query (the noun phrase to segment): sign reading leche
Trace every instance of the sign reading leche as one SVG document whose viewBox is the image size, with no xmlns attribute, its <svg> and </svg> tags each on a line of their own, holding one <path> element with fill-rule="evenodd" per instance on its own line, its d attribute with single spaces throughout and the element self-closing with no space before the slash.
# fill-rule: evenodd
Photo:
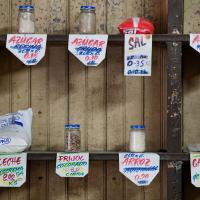
<svg viewBox="0 0 200 200">
<path fill-rule="evenodd" d="M 23 185 L 25 183 L 26 179 L 26 170 L 27 158 L 27 154 L 25 153 L 20 153 L 16 154 L 4 154 L 0 155 L 0 187 L 19 187 Z"/>
</svg>

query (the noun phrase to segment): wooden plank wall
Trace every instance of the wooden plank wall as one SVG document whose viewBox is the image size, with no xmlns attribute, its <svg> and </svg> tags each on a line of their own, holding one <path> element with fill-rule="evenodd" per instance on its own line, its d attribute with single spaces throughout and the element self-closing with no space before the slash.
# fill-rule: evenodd
<svg viewBox="0 0 200 200">
<path fill-rule="evenodd" d="M 153 46 L 153 72 L 151 77 L 143 78 L 132 78 L 123 76 L 123 47 L 109 46 L 107 52 L 107 58 L 98 68 L 85 68 L 78 60 L 68 53 L 65 46 L 54 46 L 48 47 L 46 57 L 35 67 L 26 67 L 10 54 L 5 48 L 1 48 L 0 61 L 1 65 L 0 76 L 0 114 L 26 108 L 30 106 L 33 107 L 32 150 L 63 150 L 64 123 L 81 123 L 82 150 L 91 151 L 128 151 L 129 129 L 130 124 L 145 124 L 147 133 L 147 150 L 156 151 L 162 148 L 164 139 L 162 111 L 163 103 L 163 76 L 164 72 L 163 49 L 158 45 Z M 56 200 L 142 200 L 160 200 L 163 188 L 161 172 L 149 187 L 137 187 L 121 175 L 118 170 L 118 163 L 113 161 L 105 162 L 90 162 L 90 174 L 85 179 L 63 179 L 55 175 L 55 162 L 35 161 L 29 163 L 27 182 L 21 189 L 0 189 L 0 199 L 7 200 L 43 200 L 47 199 Z M 64 34 L 78 32 L 78 18 L 80 4 L 91 4 L 97 6 L 97 33 L 118 34 L 117 25 L 127 18 L 135 16 L 145 16 L 154 22 L 157 34 L 166 32 L 166 1 L 160 0 L 77 0 L 31 0 L 36 7 L 36 29 L 38 33 Z M 15 32 L 17 24 L 17 6 L 26 1 L 19 0 L 0 0 L 0 33 Z"/>
</svg>

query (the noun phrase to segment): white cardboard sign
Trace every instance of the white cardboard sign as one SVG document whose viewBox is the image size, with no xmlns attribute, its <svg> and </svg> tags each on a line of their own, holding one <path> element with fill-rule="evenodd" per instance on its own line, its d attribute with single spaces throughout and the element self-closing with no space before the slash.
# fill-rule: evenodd
<svg viewBox="0 0 200 200">
<path fill-rule="evenodd" d="M 130 180 L 138 186 L 146 186 L 150 184 L 159 172 L 160 162 L 160 158 L 158 154 L 152 153 L 132 153 L 128 152 L 130 153 L 119 153 L 119 171 Z"/>
<path fill-rule="evenodd" d="M 0 187 L 19 187 L 23 185 L 25 183 L 26 179 L 26 170 L 27 158 L 27 154 L 25 153 L 20 153 L 16 154 L 1 154 L 0 157 Z"/>
<path fill-rule="evenodd" d="M 70 34 L 69 36 L 68 49 L 71 53 L 81 61 L 84 65 L 89 66 L 94 66 L 94 67 L 100 64 L 105 58 L 106 51 L 108 38 L 108 35 L 104 34 L 98 35 L 83 34 L 79 35 L 74 34 Z"/>
<path fill-rule="evenodd" d="M 62 177 L 84 177 L 88 174 L 89 168 L 89 153 L 57 153 L 56 166 L 56 174 L 57 174 Z"/>
<path fill-rule="evenodd" d="M 125 34 L 125 41 L 124 46 L 125 50 L 124 59 L 124 75 L 127 76 L 151 76 L 152 55 L 152 35 L 136 34 Z"/>
<path fill-rule="evenodd" d="M 200 53 L 200 34 L 190 34 L 190 46 Z"/>
<path fill-rule="evenodd" d="M 36 65 L 45 55 L 46 48 L 47 36 L 46 34 L 9 34 L 7 35 L 6 48 L 12 53 L 21 61 L 26 65 Z"/>
<path fill-rule="evenodd" d="M 200 187 L 200 153 L 195 153 L 191 152 L 190 154 L 190 158 L 191 172 L 191 183 L 196 187 Z"/>
</svg>

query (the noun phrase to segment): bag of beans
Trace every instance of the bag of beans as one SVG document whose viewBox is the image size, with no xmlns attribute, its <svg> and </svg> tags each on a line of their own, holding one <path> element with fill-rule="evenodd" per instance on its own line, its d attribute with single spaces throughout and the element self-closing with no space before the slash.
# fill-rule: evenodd
<svg viewBox="0 0 200 200">
<path fill-rule="evenodd" d="M 130 18 L 125 21 L 118 26 L 118 28 L 121 34 L 153 34 L 154 32 L 154 27 L 152 23 L 148 20 L 143 18 L 144 17 L 139 18 L 135 17 L 136 18 Z"/>
</svg>

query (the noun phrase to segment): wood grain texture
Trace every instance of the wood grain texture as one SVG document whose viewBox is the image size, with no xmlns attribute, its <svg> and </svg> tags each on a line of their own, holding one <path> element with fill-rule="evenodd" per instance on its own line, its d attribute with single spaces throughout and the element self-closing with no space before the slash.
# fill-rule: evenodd
<svg viewBox="0 0 200 200">
<path fill-rule="evenodd" d="M 185 0 L 184 3 L 184 32 L 185 34 L 192 33 L 198 33 L 200 30 L 200 23 L 199 19 L 200 13 L 199 8 L 200 10 L 200 0 Z"/>
<path fill-rule="evenodd" d="M 68 23 L 67 18 L 68 18 L 67 14 L 68 8 L 68 1 L 64 0 L 50 0 L 49 3 L 50 10 L 49 8 L 50 16 L 49 28 L 48 32 L 51 33 L 56 34 L 60 34 L 67 33 L 67 29 Z"/>
<path fill-rule="evenodd" d="M 49 146 L 51 150 L 64 150 L 64 126 L 66 119 L 66 114 L 68 110 L 68 106 L 67 101 L 68 95 L 66 94 L 67 90 L 66 91 L 67 85 L 66 86 L 67 81 L 66 70 L 69 69 L 65 65 L 66 62 L 67 64 L 66 56 L 66 52 L 64 47 L 51 47 L 49 53 L 49 112 L 50 116 L 49 125 Z"/>
<path fill-rule="evenodd" d="M 48 187 L 47 178 L 46 170 L 47 166 L 47 162 L 45 161 L 31 161 L 30 164 L 30 200 L 48 200 L 47 191 Z"/>
<path fill-rule="evenodd" d="M 123 200 L 125 196 L 124 184 L 125 180 L 125 179 L 122 174 L 120 174 L 119 170 L 119 166 L 118 162 L 112 161 L 108 161 L 107 164 L 107 199 L 112 200 Z"/>
<path fill-rule="evenodd" d="M 0 0 L 0 34 L 4 34 L 10 31 L 11 30 L 10 23 L 11 23 L 10 16 L 11 13 L 10 12 L 11 0 L 6 0 L 8 1 L 2 0 Z"/>
<path fill-rule="evenodd" d="M 49 121 L 48 114 L 48 66 L 46 65 L 47 59 L 48 58 L 44 58 L 38 65 L 31 68 L 31 105 L 34 112 L 33 116 L 32 133 L 32 145 L 31 149 L 34 150 L 47 150 L 48 148 L 48 130 L 49 132 L 48 124 L 49 126 L 48 119 Z"/>
<path fill-rule="evenodd" d="M 107 57 L 110 59 L 107 59 L 107 150 L 110 151 L 124 151 L 125 149 L 125 119 L 124 121 L 125 115 L 125 88 L 124 81 L 125 79 L 123 75 L 123 49 L 120 47 L 108 47 L 107 52 Z"/>
<path fill-rule="evenodd" d="M 49 161 L 48 164 L 48 181 L 47 185 L 48 189 L 48 200 L 65 200 L 66 195 L 67 191 L 65 189 L 65 178 L 59 177 L 55 172 L 55 168 L 56 164 L 55 161 Z"/>
</svg>

